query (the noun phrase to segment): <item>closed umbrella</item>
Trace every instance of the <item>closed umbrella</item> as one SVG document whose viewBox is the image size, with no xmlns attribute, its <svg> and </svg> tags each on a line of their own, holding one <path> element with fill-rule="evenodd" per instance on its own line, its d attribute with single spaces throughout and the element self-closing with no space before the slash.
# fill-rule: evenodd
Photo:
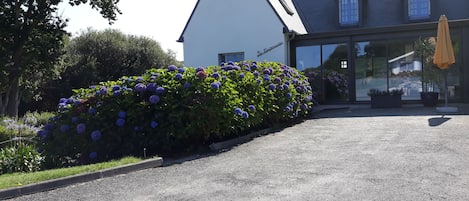
<svg viewBox="0 0 469 201">
<path fill-rule="evenodd" d="M 448 107 L 448 103 L 447 76 L 448 73 L 447 70 L 451 65 L 455 63 L 454 51 L 453 48 L 450 36 L 448 21 L 445 15 L 441 15 L 439 21 L 438 25 L 437 38 L 434 57 L 433 63 L 437 65 L 441 69 L 445 70 L 445 107 L 436 108 L 439 112 L 456 112 L 457 108 L 452 107 Z"/>
</svg>

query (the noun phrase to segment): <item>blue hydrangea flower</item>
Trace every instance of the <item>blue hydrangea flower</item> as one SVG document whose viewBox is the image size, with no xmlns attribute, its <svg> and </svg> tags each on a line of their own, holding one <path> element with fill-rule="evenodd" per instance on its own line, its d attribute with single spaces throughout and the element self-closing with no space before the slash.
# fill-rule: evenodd
<svg viewBox="0 0 469 201">
<path fill-rule="evenodd" d="M 245 71 L 251 71 L 251 70 L 248 66 L 247 68 L 246 66 Z"/>
<path fill-rule="evenodd" d="M 249 113 L 245 111 L 243 111 L 241 115 L 242 117 L 246 119 L 249 118 Z"/>
<path fill-rule="evenodd" d="M 265 76 L 264 74 L 264 80 L 266 81 L 270 81 L 270 76 L 266 74 Z"/>
<path fill-rule="evenodd" d="M 196 73 L 202 71 L 204 71 L 204 68 L 199 66 L 199 67 L 196 68 Z"/>
<path fill-rule="evenodd" d="M 113 86 L 112 91 L 117 91 L 121 89 L 122 88 L 118 85 L 114 85 L 116 86 Z"/>
<path fill-rule="evenodd" d="M 59 103 L 66 103 L 68 99 L 66 98 L 60 98 Z"/>
<path fill-rule="evenodd" d="M 160 97 L 157 95 L 153 95 L 149 97 L 149 102 L 153 104 L 157 104 L 160 100 Z"/>
<path fill-rule="evenodd" d="M 259 75 L 260 74 L 256 71 L 253 73 L 255 77 L 258 77 Z"/>
<path fill-rule="evenodd" d="M 165 89 L 162 87 L 157 87 L 156 92 L 157 94 L 161 94 L 165 92 Z"/>
<path fill-rule="evenodd" d="M 181 67 L 183 68 L 179 68 L 178 71 L 180 73 L 184 73 L 186 71 L 185 68 L 186 67 Z"/>
<path fill-rule="evenodd" d="M 297 88 L 296 86 L 296 90 L 299 92 L 302 92 L 303 90 L 303 88 L 299 86 Z"/>
<path fill-rule="evenodd" d="M 283 89 L 285 90 L 289 90 L 289 85 L 285 84 L 283 84 Z"/>
<path fill-rule="evenodd" d="M 183 79 L 183 75 L 181 73 L 177 73 L 175 76 L 175 79 L 179 80 Z"/>
<path fill-rule="evenodd" d="M 268 69 L 265 69 L 263 72 L 263 74 L 270 75 L 271 73 L 272 72 Z"/>
<path fill-rule="evenodd" d="M 291 98 L 292 96 L 292 94 L 290 93 L 288 93 L 286 94 L 287 98 Z"/>
<path fill-rule="evenodd" d="M 289 106 L 286 106 L 285 109 L 285 111 L 289 112 L 290 111 L 293 109 Z"/>
<path fill-rule="evenodd" d="M 220 83 L 218 82 L 215 82 L 211 83 L 211 88 L 214 89 L 219 89 L 220 85 Z"/>
<path fill-rule="evenodd" d="M 212 77 L 216 79 L 220 78 L 220 74 L 216 72 L 212 74 Z"/>
<path fill-rule="evenodd" d="M 276 85 L 272 83 L 270 84 L 269 84 L 268 88 L 273 91 L 274 90 L 276 89 Z"/>
<path fill-rule="evenodd" d="M 151 92 L 155 92 L 157 87 L 157 84 L 155 83 L 150 83 L 148 84 L 146 90 L 147 88 L 147 91 Z"/>
<path fill-rule="evenodd" d="M 236 65 L 232 68 L 235 70 L 240 70 L 242 69 L 238 66 Z"/>
<path fill-rule="evenodd" d="M 108 93 L 106 92 L 108 92 L 106 87 L 104 86 L 102 86 L 98 92 L 97 90 L 97 95 L 104 95 Z"/>
<path fill-rule="evenodd" d="M 255 106 L 253 105 L 249 105 L 248 108 L 249 110 L 254 111 L 255 110 Z"/>
<path fill-rule="evenodd" d="M 61 132 L 65 133 L 66 132 L 69 130 L 69 126 L 65 124 L 60 127 Z"/>
<path fill-rule="evenodd" d="M 159 124 L 155 121 L 152 121 L 150 124 L 150 125 L 152 128 L 156 128 L 158 125 Z"/>
<path fill-rule="evenodd" d="M 115 123 L 117 126 L 121 127 L 125 125 L 125 119 L 121 118 L 118 118 Z"/>
<path fill-rule="evenodd" d="M 234 112 L 238 115 L 241 115 L 243 111 L 242 110 L 241 108 L 235 108 Z"/>
<path fill-rule="evenodd" d="M 88 109 L 88 113 L 92 115 L 95 114 L 96 114 L 96 109 L 91 107 L 91 108 Z"/>
<path fill-rule="evenodd" d="M 93 160 L 94 159 L 96 159 L 98 155 L 97 156 L 97 152 L 92 152 L 89 154 L 89 158 Z"/>
<path fill-rule="evenodd" d="M 118 113 L 118 117 L 123 118 L 127 117 L 126 116 L 126 112 L 124 111 L 119 111 Z"/>
<path fill-rule="evenodd" d="M 114 91 L 113 94 L 113 96 L 119 96 L 123 93 L 119 90 L 118 91 Z"/>
<path fill-rule="evenodd" d="M 135 91 L 140 93 L 146 91 L 147 87 L 146 85 L 142 83 L 139 83 L 135 85 L 134 89 Z"/>
<path fill-rule="evenodd" d="M 242 73 L 240 75 L 239 73 L 239 78 L 242 79 L 246 76 Z"/>
<path fill-rule="evenodd" d="M 139 83 L 144 81 L 143 77 L 137 77 L 136 82 Z"/>
<path fill-rule="evenodd" d="M 190 88 L 191 86 L 192 85 L 188 82 L 185 82 L 184 84 L 184 88 Z"/>
<path fill-rule="evenodd" d="M 73 123 L 77 123 L 79 119 L 79 118 L 75 116 L 71 118 L 71 122 Z"/>
<path fill-rule="evenodd" d="M 258 85 L 261 84 L 261 80 L 257 79 L 256 81 Z"/>
<path fill-rule="evenodd" d="M 227 72 L 228 71 L 233 70 L 233 68 L 234 68 L 232 64 L 228 64 L 226 67 Z"/>
<path fill-rule="evenodd" d="M 311 86 L 308 86 L 305 88 L 309 91 L 311 91 L 312 90 Z"/>
<path fill-rule="evenodd" d="M 232 61 L 228 61 L 228 65 L 234 65 L 234 62 Z"/>
<path fill-rule="evenodd" d="M 97 141 L 97 140 L 101 139 L 102 134 L 101 133 L 99 130 L 96 130 L 91 133 L 91 138 L 93 141 Z"/>
<path fill-rule="evenodd" d="M 86 125 L 83 123 L 81 123 L 77 125 L 76 130 L 78 134 L 81 134 L 85 132 L 86 130 Z"/>
<path fill-rule="evenodd" d="M 156 77 L 157 76 L 153 75 L 151 76 L 150 77 L 151 81 L 152 80 L 156 79 Z"/>
<path fill-rule="evenodd" d="M 177 66 L 173 65 L 169 65 L 171 66 L 168 66 L 167 70 L 171 72 L 174 71 L 176 71 L 178 69 Z"/>
</svg>

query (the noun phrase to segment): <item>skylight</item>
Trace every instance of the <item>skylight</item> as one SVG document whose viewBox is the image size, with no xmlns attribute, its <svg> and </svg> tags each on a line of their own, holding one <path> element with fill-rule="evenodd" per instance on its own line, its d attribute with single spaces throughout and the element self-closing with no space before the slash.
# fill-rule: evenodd
<svg viewBox="0 0 469 201">
<path fill-rule="evenodd" d="M 281 4 L 285 10 L 289 15 L 293 15 L 294 13 L 294 12 L 288 5 L 285 1 L 286 0 L 279 0 Z"/>
</svg>

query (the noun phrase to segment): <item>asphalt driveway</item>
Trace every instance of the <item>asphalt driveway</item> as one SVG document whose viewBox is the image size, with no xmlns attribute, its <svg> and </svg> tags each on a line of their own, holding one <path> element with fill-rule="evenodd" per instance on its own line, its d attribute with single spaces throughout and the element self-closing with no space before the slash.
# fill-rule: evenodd
<svg viewBox="0 0 469 201">
<path fill-rule="evenodd" d="M 467 200 L 469 196 L 469 115 L 465 113 L 457 115 L 441 115 L 428 108 L 417 107 L 411 108 L 380 110 L 361 108 L 343 109 L 324 112 L 302 123 L 265 136 L 260 137 L 221 153 L 168 166 L 135 172 L 17 198 L 14 200 L 203 200 L 439 200 Z"/>
</svg>

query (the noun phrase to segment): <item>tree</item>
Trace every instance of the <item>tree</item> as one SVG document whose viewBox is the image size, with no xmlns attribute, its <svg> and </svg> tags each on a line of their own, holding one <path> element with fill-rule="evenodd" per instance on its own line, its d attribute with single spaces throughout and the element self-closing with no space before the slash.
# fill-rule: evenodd
<svg viewBox="0 0 469 201">
<path fill-rule="evenodd" d="M 63 39 L 66 34 L 64 30 L 67 21 L 55 15 L 59 3 L 66 1 L 72 5 L 88 4 L 93 8 L 97 10 L 112 23 L 120 11 L 117 6 L 118 0 L 43 0 L 39 1 L 35 0 L 0 0 L 0 45 L 0 115 L 18 116 L 18 107 L 22 93 L 31 94 L 32 90 L 36 89 L 46 80 L 53 78 L 58 74 L 58 68 L 56 66 L 62 53 L 63 43 Z"/>
<path fill-rule="evenodd" d="M 98 84 L 103 81 L 116 80 L 125 75 L 140 75 L 150 68 L 163 68 L 173 64 L 181 67 L 182 63 L 176 60 L 174 51 L 169 50 L 166 52 L 160 47 L 159 43 L 150 38 L 142 36 L 127 35 L 118 30 L 113 29 L 109 29 L 102 31 L 89 30 L 82 32 L 78 37 L 72 38 L 65 48 L 64 63 L 64 72 L 60 75 L 60 79 L 49 82 L 42 91 L 44 98 L 34 106 L 42 108 L 31 108 L 29 109 L 50 110 L 55 109 L 59 98 L 72 96 L 72 89 L 83 88 Z"/>
</svg>

